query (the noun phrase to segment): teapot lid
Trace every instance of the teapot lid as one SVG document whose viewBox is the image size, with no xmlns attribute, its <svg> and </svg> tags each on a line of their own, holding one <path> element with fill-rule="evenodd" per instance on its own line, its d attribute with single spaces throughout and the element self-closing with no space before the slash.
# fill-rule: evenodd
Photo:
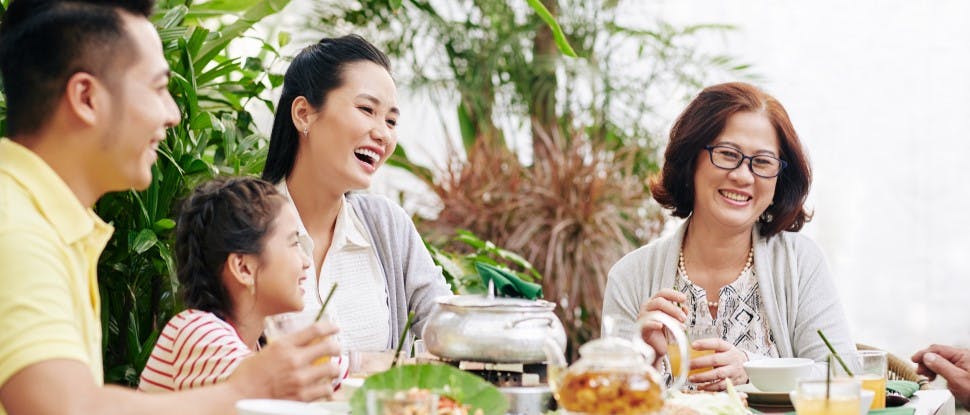
<svg viewBox="0 0 970 415">
<path fill-rule="evenodd" d="M 609 336 L 588 342 L 579 348 L 579 352 L 582 357 L 592 358 L 595 360 L 602 358 L 621 360 L 629 362 L 627 359 L 642 359 L 648 362 L 652 362 L 655 356 L 655 352 L 650 346 L 645 343 L 614 336 Z"/>
<path fill-rule="evenodd" d="M 638 352 L 632 341 L 619 337 L 610 336 L 590 341 L 579 347 L 580 354 L 584 356 L 599 355 L 627 355 L 631 353 Z"/>
</svg>

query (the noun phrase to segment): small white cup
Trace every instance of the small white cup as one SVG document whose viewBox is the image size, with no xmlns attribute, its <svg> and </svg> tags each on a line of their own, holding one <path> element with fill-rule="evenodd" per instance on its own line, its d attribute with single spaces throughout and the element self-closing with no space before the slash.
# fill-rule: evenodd
<svg viewBox="0 0 970 415">
<path fill-rule="evenodd" d="M 788 392 L 794 390 L 798 379 L 811 376 L 814 363 L 811 359 L 799 358 L 775 358 L 771 359 L 752 360 L 744 363 L 743 367 L 747 374 L 752 385 L 762 392 Z"/>
</svg>

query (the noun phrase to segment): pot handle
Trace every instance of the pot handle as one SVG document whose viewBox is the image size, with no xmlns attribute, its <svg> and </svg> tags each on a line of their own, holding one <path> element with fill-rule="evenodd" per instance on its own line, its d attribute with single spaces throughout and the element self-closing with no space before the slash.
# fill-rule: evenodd
<svg viewBox="0 0 970 415">
<path fill-rule="evenodd" d="M 517 326 L 521 323 L 534 320 L 544 320 L 550 328 L 553 327 L 553 318 L 546 316 L 537 316 L 533 317 L 529 317 L 523 318 L 517 320 L 506 322 L 506 329 L 513 328 Z"/>
<path fill-rule="evenodd" d="M 642 318 L 637 321 L 638 327 L 642 328 L 644 323 L 649 320 L 655 320 L 661 322 L 673 335 L 676 341 L 681 357 L 680 362 L 680 371 L 678 375 L 671 386 L 671 390 L 679 390 L 685 385 L 689 369 L 689 354 L 688 350 L 689 344 L 687 337 L 679 322 L 662 312 L 654 311 L 647 314 Z M 638 335 L 634 337 L 635 343 L 639 346 L 654 350 L 644 342 L 638 331 Z"/>
</svg>

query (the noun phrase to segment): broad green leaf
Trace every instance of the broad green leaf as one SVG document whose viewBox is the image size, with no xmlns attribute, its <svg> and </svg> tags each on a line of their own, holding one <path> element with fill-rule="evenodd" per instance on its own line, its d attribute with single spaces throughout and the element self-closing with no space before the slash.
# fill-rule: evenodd
<svg viewBox="0 0 970 415">
<path fill-rule="evenodd" d="M 291 40 L 291 36 L 290 32 L 286 31 L 280 31 L 277 36 L 277 40 L 278 46 L 282 48 L 283 47 L 289 44 Z"/>
<path fill-rule="evenodd" d="M 142 254 L 155 245 L 158 241 L 157 237 L 154 231 L 150 229 L 144 229 L 140 232 L 139 232 L 132 243 L 132 250 L 138 254 Z"/>
<path fill-rule="evenodd" d="M 183 5 L 178 5 L 166 11 L 161 17 L 156 20 L 155 25 L 160 31 L 164 29 L 171 29 L 180 23 L 188 13 L 189 9 Z"/>
<path fill-rule="evenodd" d="M 540 0 L 527 0 L 527 2 L 541 19 L 544 21 L 551 30 L 556 44 L 559 49 L 564 55 L 572 57 L 577 57 L 577 55 L 567 40 L 563 31 L 558 23 L 546 7 L 542 4 Z"/>
<path fill-rule="evenodd" d="M 353 414 L 366 413 L 366 395 L 369 390 L 383 390 L 406 391 L 412 388 L 425 389 L 453 399 L 461 405 L 470 405 L 470 414 L 480 408 L 485 415 L 501 415 L 505 414 L 509 404 L 504 395 L 494 386 L 477 376 L 448 365 L 438 364 L 399 365 L 386 371 L 369 376 L 362 385 L 352 396 L 350 401 Z"/>
<path fill-rule="evenodd" d="M 476 127 L 470 117 L 464 104 L 460 103 L 459 102 L 457 110 L 459 126 L 463 144 L 465 150 L 468 151 L 472 148 L 476 140 Z"/>
<path fill-rule="evenodd" d="M 136 357 L 134 363 L 135 369 L 140 372 L 143 369 L 151 355 L 161 331 L 159 330 L 154 330 L 150 336 L 142 343 L 140 353 Z"/>
<path fill-rule="evenodd" d="M 202 3 L 194 4 L 192 11 L 195 12 L 210 12 L 222 15 L 225 14 L 236 14 L 245 10 L 253 6 L 259 0 L 212 0 Z"/>
<path fill-rule="evenodd" d="M 195 66 L 203 66 L 213 59 L 213 57 L 225 49 L 231 41 L 240 36 L 257 22 L 270 15 L 277 13 L 291 1 L 289 0 L 260 0 L 247 9 L 240 18 L 231 24 L 219 31 L 220 38 L 216 40 L 208 42 L 200 51 L 196 58 Z"/>
<path fill-rule="evenodd" d="M 268 74 L 268 78 L 272 87 L 276 88 L 280 87 L 283 83 L 284 79 L 284 75 L 276 74 Z"/>
<path fill-rule="evenodd" d="M 126 332 L 126 344 L 128 352 L 131 356 L 138 356 L 141 354 L 142 344 L 139 340 L 140 331 L 138 322 L 133 310 L 128 312 L 128 326 Z"/>
<path fill-rule="evenodd" d="M 157 232 L 169 230 L 175 228 L 176 222 L 169 218 L 162 218 L 155 222 L 154 228 Z"/>
<path fill-rule="evenodd" d="M 174 42 L 190 31 L 184 27 L 174 27 L 170 29 L 158 29 L 158 35 L 162 40 L 162 45 L 165 45 L 165 49 L 167 50 L 171 48 L 169 44 Z"/>
</svg>

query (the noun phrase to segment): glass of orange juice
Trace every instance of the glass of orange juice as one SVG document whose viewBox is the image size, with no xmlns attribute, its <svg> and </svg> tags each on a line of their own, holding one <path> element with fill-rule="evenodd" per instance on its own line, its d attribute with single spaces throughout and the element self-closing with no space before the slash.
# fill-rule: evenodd
<svg viewBox="0 0 970 415">
<path fill-rule="evenodd" d="M 880 350 L 862 350 L 857 352 L 858 358 L 856 366 L 860 368 L 853 373 L 854 377 L 861 382 L 862 389 L 874 391 L 874 398 L 869 409 L 884 409 L 885 405 L 888 368 L 887 352 Z M 833 360 L 831 367 L 832 375 L 836 377 L 848 377 L 842 366 Z"/>
<path fill-rule="evenodd" d="M 305 312 L 298 312 L 284 313 L 266 317 L 264 324 L 264 332 L 267 342 L 272 342 L 276 339 L 289 334 L 303 329 L 315 323 L 315 313 L 303 311 Z M 330 356 L 324 356 L 317 359 L 312 363 L 315 365 L 325 364 L 330 361 Z M 329 318 L 325 314 L 321 317 L 321 321 L 325 321 Z M 324 339 L 320 339 L 316 341 L 321 341 Z"/>
<path fill-rule="evenodd" d="M 702 325 L 688 326 L 685 331 L 688 339 L 689 359 L 692 360 L 707 355 L 713 354 L 714 350 L 701 350 L 695 349 L 690 345 L 693 341 L 706 338 L 713 338 L 720 337 L 715 327 L 711 325 L 700 324 Z M 675 377 L 679 375 L 681 357 L 675 343 L 670 343 L 668 347 L 668 356 L 671 366 L 671 374 Z M 704 372 L 714 368 L 709 367 L 694 368 L 689 371 L 688 376 Z"/>
<path fill-rule="evenodd" d="M 792 401 L 797 415 L 858 415 L 860 410 L 860 394 L 861 386 L 858 380 L 847 378 L 832 379 L 828 382 L 824 379 L 800 380 L 795 391 L 792 396 Z"/>
</svg>

